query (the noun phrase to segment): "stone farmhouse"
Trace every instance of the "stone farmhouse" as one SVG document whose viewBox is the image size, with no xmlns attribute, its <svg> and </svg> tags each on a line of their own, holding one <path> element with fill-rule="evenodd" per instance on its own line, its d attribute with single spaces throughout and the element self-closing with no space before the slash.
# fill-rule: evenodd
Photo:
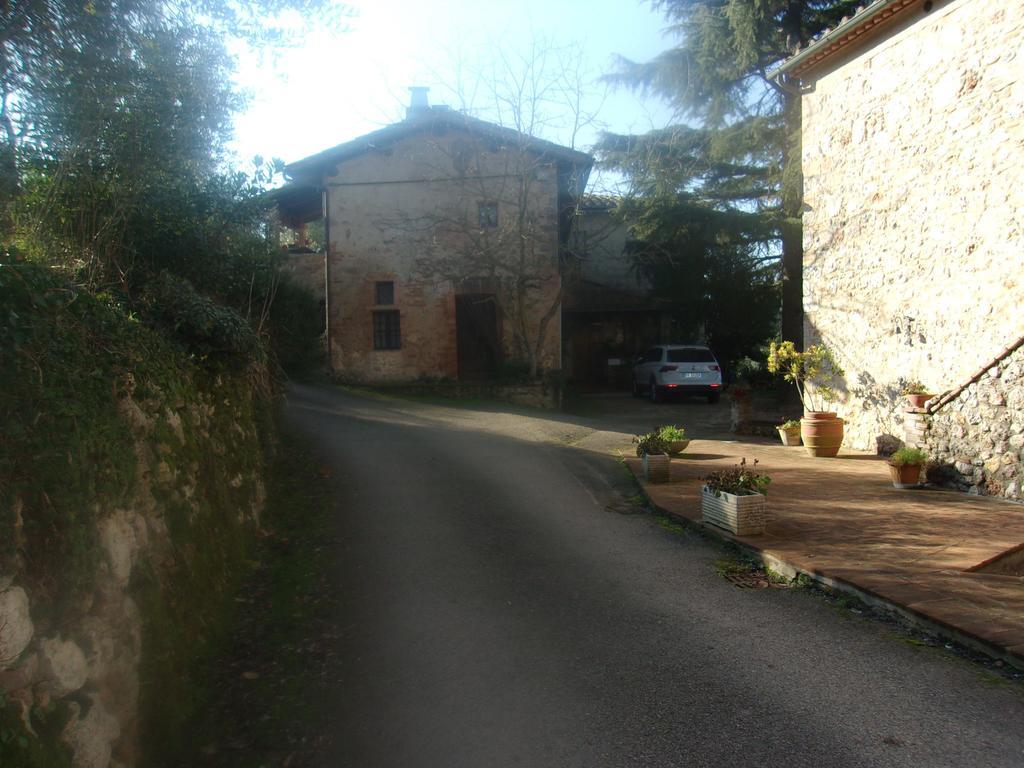
<svg viewBox="0 0 1024 768">
<path fill-rule="evenodd" d="M 875 0 L 785 62 L 773 75 L 783 87 L 799 88 L 802 95 L 802 156 L 804 179 L 804 273 L 805 343 L 823 342 L 835 350 L 846 370 L 839 411 L 847 421 L 847 446 L 872 450 L 880 437 L 890 434 L 925 447 L 938 464 L 929 474 L 965 490 L 1021 499 L 1024 430 L 1024 10 L 1022 0 Z M 921 411 L 905 411 L 899 393 L 908 380 L 919 380 L 937 395 Z"/>
<path fill-rule="evenodd" d="M 291 182 L 276 194 L 281 223 L 300 230 L 306 222 L 323 219 L 326 257 L 313 253 L 297 258 L 294 267 L 315 290 L 323 285 L 329 365 L 336 375 L 346 380 L 380 383 L 404 383 L 426 380 L 473 382 L 517 372 L 535 375 L 562 369 L 562 270 L 572 227 L 593 161 L 592 156 L 427 103 L 426 89 L 416 88 L 405 120 L 291 164 L 285 170 Z"/>
</svg>

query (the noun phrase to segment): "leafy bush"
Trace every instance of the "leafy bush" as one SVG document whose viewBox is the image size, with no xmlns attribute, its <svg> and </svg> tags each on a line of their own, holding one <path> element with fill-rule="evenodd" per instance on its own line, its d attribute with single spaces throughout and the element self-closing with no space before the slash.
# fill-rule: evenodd
<svg viewBox="0 0 1024 768">
<path fill-rule="evenodd" d="M 927 463 L 928 457 L 924 451 L 918 448 L 903 446 L 890 455 L 888 462 L 893 466 L 916 465 L 923 465 Z"/>
<path fill-rule="evenodd" d="M 651 455 L 668 454 L 671 448 L 670 441 L 662 437 L 657 429 L 651 432 L 633 437 L 633 443 L 637 445 L 636 452 L 636 456 Z"/>
<path fill-rule="evenodd" d="M 244 364 L 254 360 L 263 361 L 265 356 L 262 344 L 250 325 L 235 311 L 200 293 L 185 279 L 163 272 L 148 287 L 143 304 L 154 321 L 171 331 L 181 339 L 199 359 L 217 358 Z"/>
<path fill-rule="evenodd" d="M 737 383 L 741 383 L 750 388 L 766 388 L 772 386 L 773 376 L 768 370 L 764 362 L 748 357 L 742 357 L 734 364 L 735 379 Z"/>
<path fill-rule="evenodd" d="M 776 427 L 779 429 L 787 430 L 800 428 L 801 425 L 799 420 L 795 419 L 791 419 L 784 422 Z"/>
<path fill-rule="evenodd" d="M 766 494 L 771 478 L 767 475 L 756 473 L 758 462 L 756 458 L 752 467 L 748 469 L 746 460 L 744 457 L 739 464 L 730 469 L 713 472 L 703 478 L 706 488 L 718 496 L 722 493 L 741 495 Z"/>
<path fill-rule="evenodd" d="M 657 428 L 656 432 L 661 439 L 667 441 L 682 441 L 686 439 L 685 428 L 672 425 L 667 425 Z"/>
</svg>

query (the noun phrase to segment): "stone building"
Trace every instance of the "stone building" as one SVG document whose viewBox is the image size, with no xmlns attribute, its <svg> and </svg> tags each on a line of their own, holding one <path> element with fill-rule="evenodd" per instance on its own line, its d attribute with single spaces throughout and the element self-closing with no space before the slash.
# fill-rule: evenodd
<svg viewBox="0 0 1024 768">
<path fill-rule="evenodd" d="M 331 370 L 342 379 L 372 383 L 397 383 L 424 380 L 478 381 L 516 373 L 536 374 L 561 369 L 561 261 L 578 204 L 593 162 L 591 156 L 427 103 L 426 89 L 416 89 L 405 120 L 289 165 L 285 171 L 292 181 L 276 195 L 282 222 L 293 227 L 323 217 L 326 248 L 325 276 L 328 353 Z"/>
<path fill-rule="evenodd" d="M 804 179 L 804 295 L 806 344 L 821 340 L 835 350 L 847 372 L 838 408 L 847 422 L 847 445 L 871 450 L 880 435 L 906 436 L 927 446 L 952 481 L 961 487 L 1021 499 L 1019 470 L 1024 430 L 1024 387 L 1019 347 L 1024 326 L 1024 0 L 875 0 L 787 61 L 772 75 L 785 87 L 798 87 L 802 94 L 802 156 Z M 898 393 L 907 380 L 921 380 L 932 392 L 953 394 L 930 402 L 928 413 L 907 417 Z"/>
</svg>

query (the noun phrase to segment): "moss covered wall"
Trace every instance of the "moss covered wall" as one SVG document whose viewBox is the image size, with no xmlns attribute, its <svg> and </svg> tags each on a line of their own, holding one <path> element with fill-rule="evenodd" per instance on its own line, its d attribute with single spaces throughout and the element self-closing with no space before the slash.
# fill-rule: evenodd
<svg viewBox="0 0 1024 768">
<path fill-rule="evenodd" d="M 262 470 L 272 431 L 270 389 L 265 370 L 257 364 L 200 358 L 136 321 L 113 300 L 76 289 L 46 270 L 27 266 L 0 266 L 0 537 L 0 765 L 57 765 L 94 766 L 147 764 L 180 736 L 179 729 L 202 700 L 202 688 L 193 674 L 224 633 L 234 589 L 242 574 L 264 496 Z"/>
</svg>

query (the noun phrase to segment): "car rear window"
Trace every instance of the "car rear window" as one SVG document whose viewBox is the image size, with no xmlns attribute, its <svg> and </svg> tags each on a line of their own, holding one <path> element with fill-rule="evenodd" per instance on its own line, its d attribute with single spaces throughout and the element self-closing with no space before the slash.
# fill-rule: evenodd
<svg viewBox="0 0 1024 768">
<path fill-rule="evenodd" d="M 669 349 L 667 353 L 667 361 L 679 363 L 692 363 L 705 362 L 712 363 L 717 362 L 710 350 L 698 348 L 684 348 L 682 349 Z"/>
</svg>

